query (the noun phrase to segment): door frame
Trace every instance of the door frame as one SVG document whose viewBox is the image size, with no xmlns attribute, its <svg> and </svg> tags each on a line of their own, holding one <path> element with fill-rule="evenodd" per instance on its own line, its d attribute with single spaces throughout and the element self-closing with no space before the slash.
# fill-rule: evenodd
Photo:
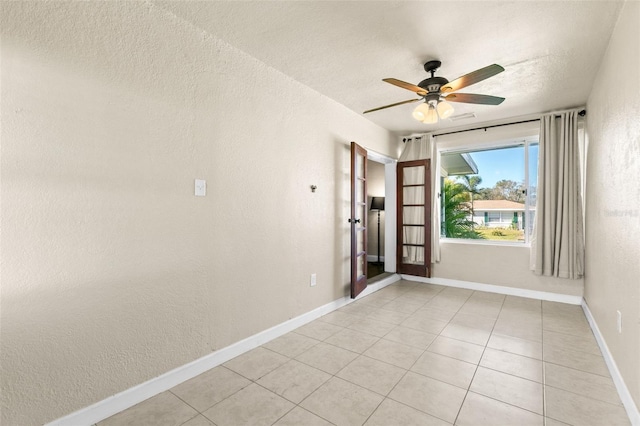
<svg viewBox="0 0 640 426">
<path fill-rule="evenodd" d="M 396 204 L 396 170 L 397 160 L 387 156 L 368 149 L 366 146 L 362 146 L 368 151 L 368 159 L 375 162 L 385 165 L 385 210 L 384 214 L 385 236 L 385 272 L 396 273 Z"/>
</svg>

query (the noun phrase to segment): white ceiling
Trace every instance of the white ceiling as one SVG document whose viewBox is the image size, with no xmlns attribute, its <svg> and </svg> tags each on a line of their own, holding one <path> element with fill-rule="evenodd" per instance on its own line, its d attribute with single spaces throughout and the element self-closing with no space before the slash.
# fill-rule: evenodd
<svg viewBox="0 0 640 426">
<path fill-rule="evenodd" d="M 475 105 L 456 103 L 454 116 L 473 112 L 477 118 L 456 121 L 444 120 L 435 125 L 426 125 L 413 119 L 410 114 L 418 103 L 399 106 L 363 115 L 384 128 L 403 134 L 454 127 L 580 106 L 585 104 L 623 2 L 617 1 L 325 1 L 202 1 L 195 2 L 158 1 L 159 5 L 213 35 L 360 114 L 365 110 L 418 97 L 411 92 L 382 82 L 382 78 L 392 77 L 415 84 L 428 77 L 422 66 L 427 60 L 439 59 L 443 65 L 435 74 L 452 80 L 477 69 L 495 63 L 503 65 L 505 72 L 460 91 L 506 97 L 500 106 Z"/>
</svg>

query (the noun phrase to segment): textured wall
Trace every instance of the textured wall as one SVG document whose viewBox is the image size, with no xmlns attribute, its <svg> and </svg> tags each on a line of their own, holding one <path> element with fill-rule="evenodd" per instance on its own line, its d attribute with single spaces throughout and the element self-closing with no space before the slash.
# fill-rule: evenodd
<svg viewBox="0 0 640 426">
<path fill-rule="evenodd" d="M 2 212 L 1 367 L 3 425 L 44 424 L 347 294 L 348 273 L 349 140 L 395 158 L 398 148 L 389 133 L 323 96 L 151 4 L 138 2 L 1 2 Z M 193 197 L 193 178 L 207 179 L 207 197 Z M 318 286 L 309 288 L 309 274 L 318 273 Z M 308 187 L 314 183 L 318 188 L 314 195 Z"/>
<path fill-rule="evenodd" d="M 637 406 L 640 407 L 640 243 L 640 186 L 637 181 L 640 174 L 640 50 L 640 2 L 627 1 L 622 11 L 588 101 L 587 127 L 589 139 L 586 210 L 586 253 L 585 298 L 632 395 Z M 617 309 L 623 314 L 622 334 L 616 331 Z"/>
<path fill-rule="evenodd" d="M 432 277 L 461 280 L 538 291 L 562 294 L 581 296 L 583 292 L 583 279 L 571 280 L 534 275 L 529 267 L 530 249 L 524 246 L 510 246 L 497 244 L 451 243 L 441 243 L 441 262 L 434 265 Z"/>
</svg>

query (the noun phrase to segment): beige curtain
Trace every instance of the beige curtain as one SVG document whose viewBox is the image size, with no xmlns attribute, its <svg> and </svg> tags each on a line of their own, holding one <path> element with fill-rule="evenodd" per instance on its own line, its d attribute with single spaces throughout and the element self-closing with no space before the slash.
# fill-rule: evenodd
<svg viewBox="0 0 640 426">
<path fill-rule="evenodd" d="M 582 277 L 584 269 L 584 243 L 578 139 L 578 110 L 559 114 L 550 114 L 542 116 L 540 128 L 537 197 L 531 252 L 531 267 L 535 274 L 575 279 Z"/>
</svg>

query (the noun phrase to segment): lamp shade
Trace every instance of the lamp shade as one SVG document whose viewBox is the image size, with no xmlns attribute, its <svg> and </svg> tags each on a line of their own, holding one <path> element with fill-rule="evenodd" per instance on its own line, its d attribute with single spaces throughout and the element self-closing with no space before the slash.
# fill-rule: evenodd
<svg viewBox="0 0 640 426">
<path fill-rule="evenodd" d="M 429 110 L 429 105 L 426 103 L 422 103 L 417 107 L 415 108 L 412 114 L 415 119 L 419 121 L 423 121 L 426 117 Z"/>
<path fill-rule="evenodd" d="M 437 106 L 437 111 L 440 118 L 441 119 L 445 119 L 452 115 L 454 111 L 454 109 L 452 105 L 448 102 L 444 101 L 440 101 Z"/>
<path fill-rule="evenodd" d="M 433 124 L 438 122 L 438 115 L 434 106 L 433 105 L 429 105 L 428 111 L 423 122 L 427 124 Z"/>
<path fill-rule="evenodd" d="M 370 210 L 382 210 L 383 212 L 384 208 L 385 198 L 383 197 L 372 197 L 371 206 Z"/>
</svg>

